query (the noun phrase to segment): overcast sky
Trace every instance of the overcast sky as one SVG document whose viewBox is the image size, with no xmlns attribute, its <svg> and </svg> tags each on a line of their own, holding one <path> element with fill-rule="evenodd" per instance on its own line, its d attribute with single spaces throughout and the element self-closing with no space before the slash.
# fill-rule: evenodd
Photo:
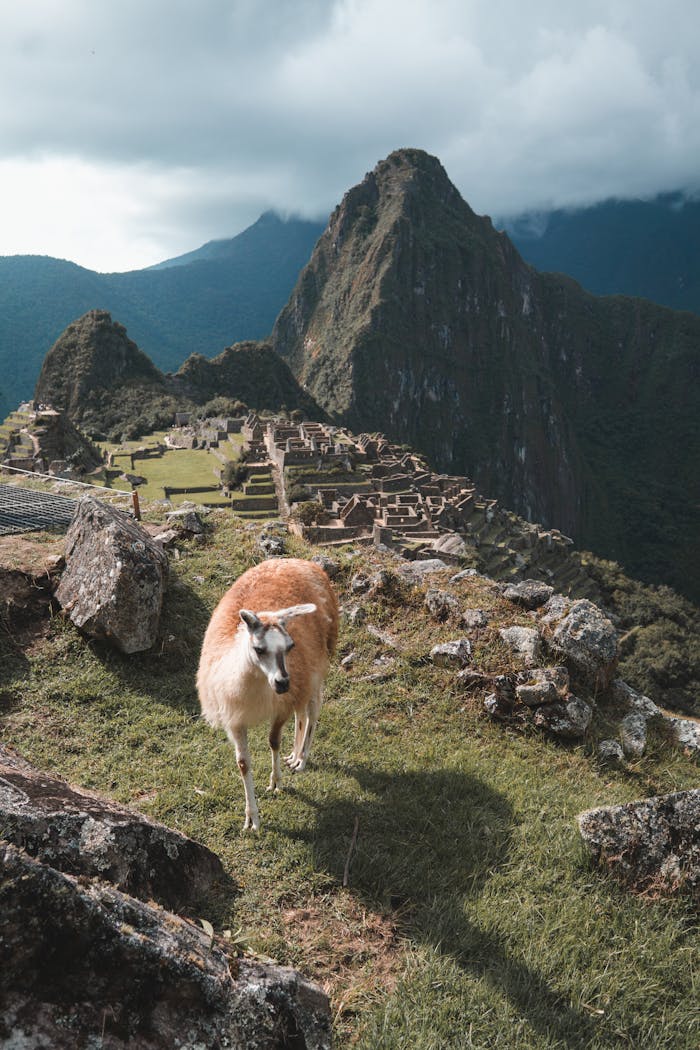
<svg viewBox="0 0 700 1050">
<path fill-rule="evenodd" d="M 267 209 L 325 218 L 344 192 L 393 149 L 415 145 L 438 156 L 466 200 L 477 212 L 502 217 L 527 210 L 583 204 L 611 197 L 642 197 L 673 189 L 700 189 L 700 0 L 0 0 L 0 254 L 50 254 L 102 271 L 138 268 L 241 231 Z"/>
</svg>

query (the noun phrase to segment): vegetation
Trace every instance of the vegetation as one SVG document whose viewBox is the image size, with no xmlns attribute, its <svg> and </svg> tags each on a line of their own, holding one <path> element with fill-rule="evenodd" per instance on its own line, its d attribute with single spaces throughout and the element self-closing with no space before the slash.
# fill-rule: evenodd
<svg viewBox="0 0 700 1050">
<path fill-rule="evenodd" d="M 256 530 L 238 529 L 228 516 L 214 513 L 205 544 L 184 544 L 172 568 L 160 638 L 151 653 L 127 657 L 82 639 L 69 623 L 55 615 L 25 651 L 21 636 L 0 631 L 0 733 L 35 763 L 129 804 L 204 842 L 218 853 L 239 886 L 237 897 L 214 897 L 203 914 L 219 933 L 228 928 L 241 945 L 295 966 L 325 985 L 332 997 L 337 1046 L 376 1050 L 440 1050 L 499 1047 L 527 1050 L 616 1050 L 620 1047 L 689 1050 L 698 1045 L 697 917 L 684 902 L 632 897 L 602 872 L 591 870 L 579 845 L 575 817 L 582 809 L 696 785 L 697 768 L 659 736 L 652 736 L 646 755 L 626 770 L 602 771 L 594 758 L 596 738 L 610 732 L 608 701 L 600 697 L 595 729 L 583 744 L 568 747 L 491 724 L 482 714 L 483 691 L 458 685 L 453 673 L 426 663 L 429 647 L 450 636 L 449 628 L 426 619 L 423 588 L 412 591 L 398 581 L 380 555 L 351 551 L 341 556 L 337 586 L 341 600 L 350 600 L 350 580 L 357 571 L 389 570 L 382 591 L 365 600 L 369 622 L 394 636 L 398 648 L 386 647 L 360 625 L 342 624 L 338 655 L 356 654 L 350 671 L 334 663 L 310 765 L 303 775 L 288 778 L 279 798 L 264 795 L 269 758 L 265 727 L 252 735 L 254 773 L 261 796 L 262 830 L 259 836 L 242 835 L 243 793 L 230 745 L 199 718 L 194 679 L 200 641 L 213 606 L 238 574 L 259 558 Z M 474 645 L 474 667 L 493 672 L 514 669 L 497 636 L 499 625 L 530 622 L 483 580 L 475 578 L 452 590 L 467 604 L 484 608 L 493 622 Z M 316 553 L 290 537 L 290 553 L 305 556 Z"/>
</svg>

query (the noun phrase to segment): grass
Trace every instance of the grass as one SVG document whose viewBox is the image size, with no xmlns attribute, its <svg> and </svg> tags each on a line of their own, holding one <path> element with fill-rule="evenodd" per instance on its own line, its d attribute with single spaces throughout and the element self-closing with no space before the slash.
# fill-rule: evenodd
<svg viewBox="0 0 700 1050">
<path fill-rule="evenodd" d="M 260 836 L 242 835 L 243 793 L 230 746 L 199 719 L 194 677 L 201 638 L 215 601 L 256 557 L 257 529 L 240 528 L 228 515 L 215 514 L 217 525 L 204 545 L 184 545 L 170 581 L 159 642 L 151 653 L 127 658 L 84 640 L 62 618 L 53 618 L 44 641 L 25 653 L 0 631 L 0 729 L 3 738 L 40 765 L 129 803 L 214 848 L 239 885 L 238 896 L 211 900 L 204 915 L 218 931 L 231 927 L 251 949 L 295 966 L 322 983 L 332 996 L 337 1045 L 388 1050 L 442 1050 L 453 1047 L 611 1050 L 620 1047 L 689 1050 L 699 1043 L 697 920 L 687 904 L 631 896 L 585 861 L 574 818 L 582 809 L 696 785 L 697 768 L 656 736 L 644 757 L 626 771 L 604 772 L 595 764 L 595 736 L 610 731 L 602 707 L 592 736 L 581 745 L 565 747 L 537 735 L 516 733 L 490 723 L 481 714 L 482 695 L 458 688 L 453 672 L 435 668 L 425 659 L 432 644 L 458 633 L 427 618 L 422 593 L 398 583 L 366 603 L 369 621 L 395 637 L 398 649 L 382 643 L 362 626 L 342 625 L 338 656 L 356 653 L 350 672 L 334 662 L 310 767 L 274 799 L 265 794 L 269 760 L 265 727 L 252 735 L 254 770 L 263 819 Z M 494 623 L 474 643 L 474 663 L 482 670 L 507 670 L 509 657 L 497 639 L 498 625 L 530 622 L 485 581 L 475 578 L 451 587 L 464 603 L 484 608 Z M 351 550 L 333 555 L 342 563 L 337 590 L 350 603 L 350 576 L 378 554 L 357 555 Z M 314 553 L 290 537 L 291 553 Z"/>
</svg>

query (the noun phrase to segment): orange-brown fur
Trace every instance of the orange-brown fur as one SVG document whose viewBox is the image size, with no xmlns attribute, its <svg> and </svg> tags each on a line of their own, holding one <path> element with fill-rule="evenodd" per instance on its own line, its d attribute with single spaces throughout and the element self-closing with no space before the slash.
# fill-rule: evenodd
<svg viewBox="0 0 700 1050">
<path fill-rule="evenodd" d="M 317 564 L 299 559 L 271 559 L 252 568 L 243 574 L 222 598 L 214 611 L 203 641 L 197 683 L 203 715 L 212 725 L 223 727 L 236 747 L 238 765 L 246 787 L 246 826 L 257 828 L 257 810 L 250 772 L 250 758 L 247 748 L 247 727 L 269 721 L 273 764 L 271 787 L 279 787 L 275 764 L 282 727 L 294 713 L 296 726 L 295 751 L 301 746 L 305 723 L 312 718 L 311 735 L 321 704 L 321 688 L 337 641 L 338 625 L 338 603 L 327 576 Z M 287 629 L 295 644 L 286 657 L 289 676 L 289 691 L 279 696 L 247 657 L 248 633 L 239 616 L 241 609 L 252 610 L 267 626 L 275 623 L 274 616 L 260 615 L 304 603 L 316 604 L 316 611 L 290 619 Z M 304 762 L 291 768 L 303 769 Z"/>
</svg>

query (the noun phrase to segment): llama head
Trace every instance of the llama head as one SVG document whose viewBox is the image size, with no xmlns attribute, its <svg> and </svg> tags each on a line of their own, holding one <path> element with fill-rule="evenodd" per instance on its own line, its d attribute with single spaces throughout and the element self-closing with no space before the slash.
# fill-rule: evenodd
<svg viewBox="0 0 700 1050">
<path fill-rule="evenodd" d="M 267 678 L 271 688 L 278 694 L 286 693 L 291 685 L 286 660 L 287 653 L 294 647 L 294 641 L 285 626 L 295 616 L 311 614 L 316 611 L 316 606 L 310 602 L 275 611 L 255 613 L 246 609 L 241 609 L 239 615 L 246 628 L 250 657 L 252 661 Z"/>
</svg>

